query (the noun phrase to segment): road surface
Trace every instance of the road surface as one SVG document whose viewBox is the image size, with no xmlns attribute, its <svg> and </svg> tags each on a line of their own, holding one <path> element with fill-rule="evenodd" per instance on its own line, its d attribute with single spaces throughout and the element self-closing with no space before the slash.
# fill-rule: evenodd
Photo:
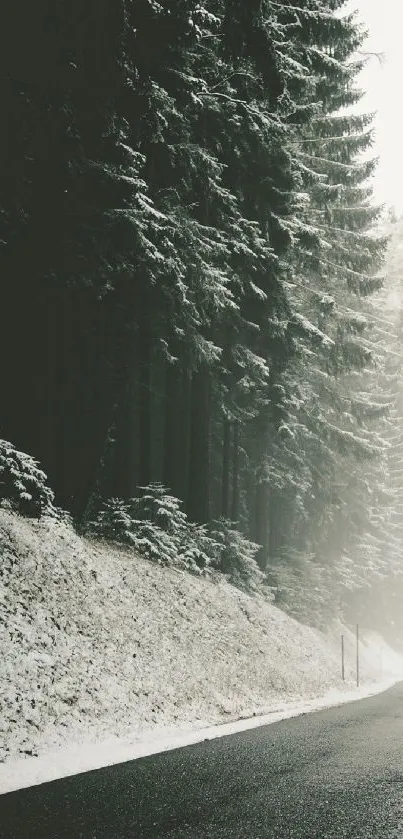
<svg viewBox="0 0 403 839">
<path fill-rule="evenodd" d="M 275 724 L 0 796 L 0 836 L 8 839 L 134 839 L 365 839 L 403 839 L 403 683 L 383 694 L 328 710 L 309 714 Z"/>
</svg>

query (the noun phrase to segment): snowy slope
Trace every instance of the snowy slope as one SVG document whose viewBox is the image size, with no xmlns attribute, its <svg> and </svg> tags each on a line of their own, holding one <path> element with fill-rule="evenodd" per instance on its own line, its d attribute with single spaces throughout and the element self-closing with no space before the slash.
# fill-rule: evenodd
<svg viewBox="0 0 403 839">
<path fill-rule="evenodd" d="M 327 696 L 329 691 L 355 690 L 354 636 L 346 630 L 346 685 L 340 679 L 340 626 L 329 637 L 302 625 L 262 599 L 249 597 L 222 581 L 212 581 L 151 564 L 129 552 L 77 537 L 70 527 L 48 520 L 33 523 L 0 509 L 1 575 L 0 579 L 1 741 L 0 760 L 10 761 L 85 742 L 88 748 L 105 740 L 130 736 L 131 743 L 152 737 L 154 743 L 168 731 L 199 728 L 255 714 L 279 711 Z M 399 678 L 403 672 L 402 660 L 373 635 L 362 648 L 361 677 L 364 684 L 374 686 L 382 678 Z"/>
</svg>

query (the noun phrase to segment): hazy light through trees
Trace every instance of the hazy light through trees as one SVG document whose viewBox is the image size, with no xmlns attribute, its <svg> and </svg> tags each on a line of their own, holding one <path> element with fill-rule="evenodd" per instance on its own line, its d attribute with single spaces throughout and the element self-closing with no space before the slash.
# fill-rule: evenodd
<svg viewBox="0 0 403 839">
<path fill-rule="evenodd" d="M 366 111 L 377 110 L 376 124 L 375 152 L 379 157 L 379 165 L 375 178 L 375 197 L 381 202 L 394 207 L 398 213 L 403 212 L 403 169 L 401 159 L 401 136 L 402 114 L 400 104 L 400 87 L 403 77 L 403 53 L 401 47 L 401 27 L 403 20 L 403 8 L 401 0 L 385 0 L 381 3 L 377 0 L 351 0 L 351 10 L 357 9 L 369 32 L 369 36 L 364 49 L 373 54 L 370 58 L 360 80 L 361 85 L 367 92 L 361 103 L 362 109 Z M 382 55 L 381 61 L 377 56 Z"/>
</svg>

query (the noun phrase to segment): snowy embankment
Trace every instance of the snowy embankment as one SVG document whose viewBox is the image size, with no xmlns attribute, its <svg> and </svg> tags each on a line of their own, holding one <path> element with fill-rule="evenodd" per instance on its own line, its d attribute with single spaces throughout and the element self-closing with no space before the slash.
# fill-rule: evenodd
<svg viewBox="0 0 403 839">
<path fill-rule="evenodd" d="M 264 721 L 272 721 L 306 710 L 373 693 L 403 676 L 403 660 L 379 638 L 367 635 L 361 646 L 361 690 L 355 687 L 355 659 L 354 636 L 344 629 L 346 639 L 346 682 L 340 677 L 340 626 L 326 636 L 292 619 L 259 597 L 251 598 L 221 580 L 210 580 L 153 565 L 127 551 L 77 537 L 70 527 L 48 520 L 33 523 L 0 509 L 1 709 L 0 792 L 211 736 L 205 728 L 265 713 Z M 234 728 L 257 724 L 244 720 Z"/>
</svg>

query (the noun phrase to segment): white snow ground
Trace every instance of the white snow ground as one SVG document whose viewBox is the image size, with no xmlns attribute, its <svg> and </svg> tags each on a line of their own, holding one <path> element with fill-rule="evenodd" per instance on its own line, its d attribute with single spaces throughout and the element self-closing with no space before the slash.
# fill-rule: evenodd
<svg viewBox="0 0 403 839">
<path fill-rule="evenodd" d="M 140 740 L 135 735 L 121 738 L 113 738 L 95 744 L 91 741 L 55 751 L 50 751 L 40 757 L 8 762 L 0 766 L 0 794 L 9 792 L 77 774 L 113 765 L 185 746 L 206 740 L 226 736 L 257 727 L 267 725 L 305 713 L 332 707 L 353 700 L 361 699 L 386 690 L 395 683 L 397 679 L 388 679 L 370 687 L 366 686 L 357 689 L 353 695 L 351 691 L 330 691 L 326 696 L 316 700 L 290 703 L 285 699 L 283 707 L 268 713 L 216 726 L 169 731 L 159 730 Z"/>
<path fill-rule="evenodd" d="M 151 564 L 129 552 L 79 538 L 69 527 L 51 521 L 29 522 L 0 509 L 1 690 L 0 793 L 245 729 L 375 693 L 403 677 L 403 659 L 374 634 L 366 632 L 361 644 L 361 688 L 355 687 L 355 650 L 353 634 L 347 628 L 333 627 L 327 636 L 292 619 L 261 598 L 251 598 L 222 581 L 212 581 Z M 346 682 L 340 677 L 340 632 L 345 634 Z"/>
</svg>

